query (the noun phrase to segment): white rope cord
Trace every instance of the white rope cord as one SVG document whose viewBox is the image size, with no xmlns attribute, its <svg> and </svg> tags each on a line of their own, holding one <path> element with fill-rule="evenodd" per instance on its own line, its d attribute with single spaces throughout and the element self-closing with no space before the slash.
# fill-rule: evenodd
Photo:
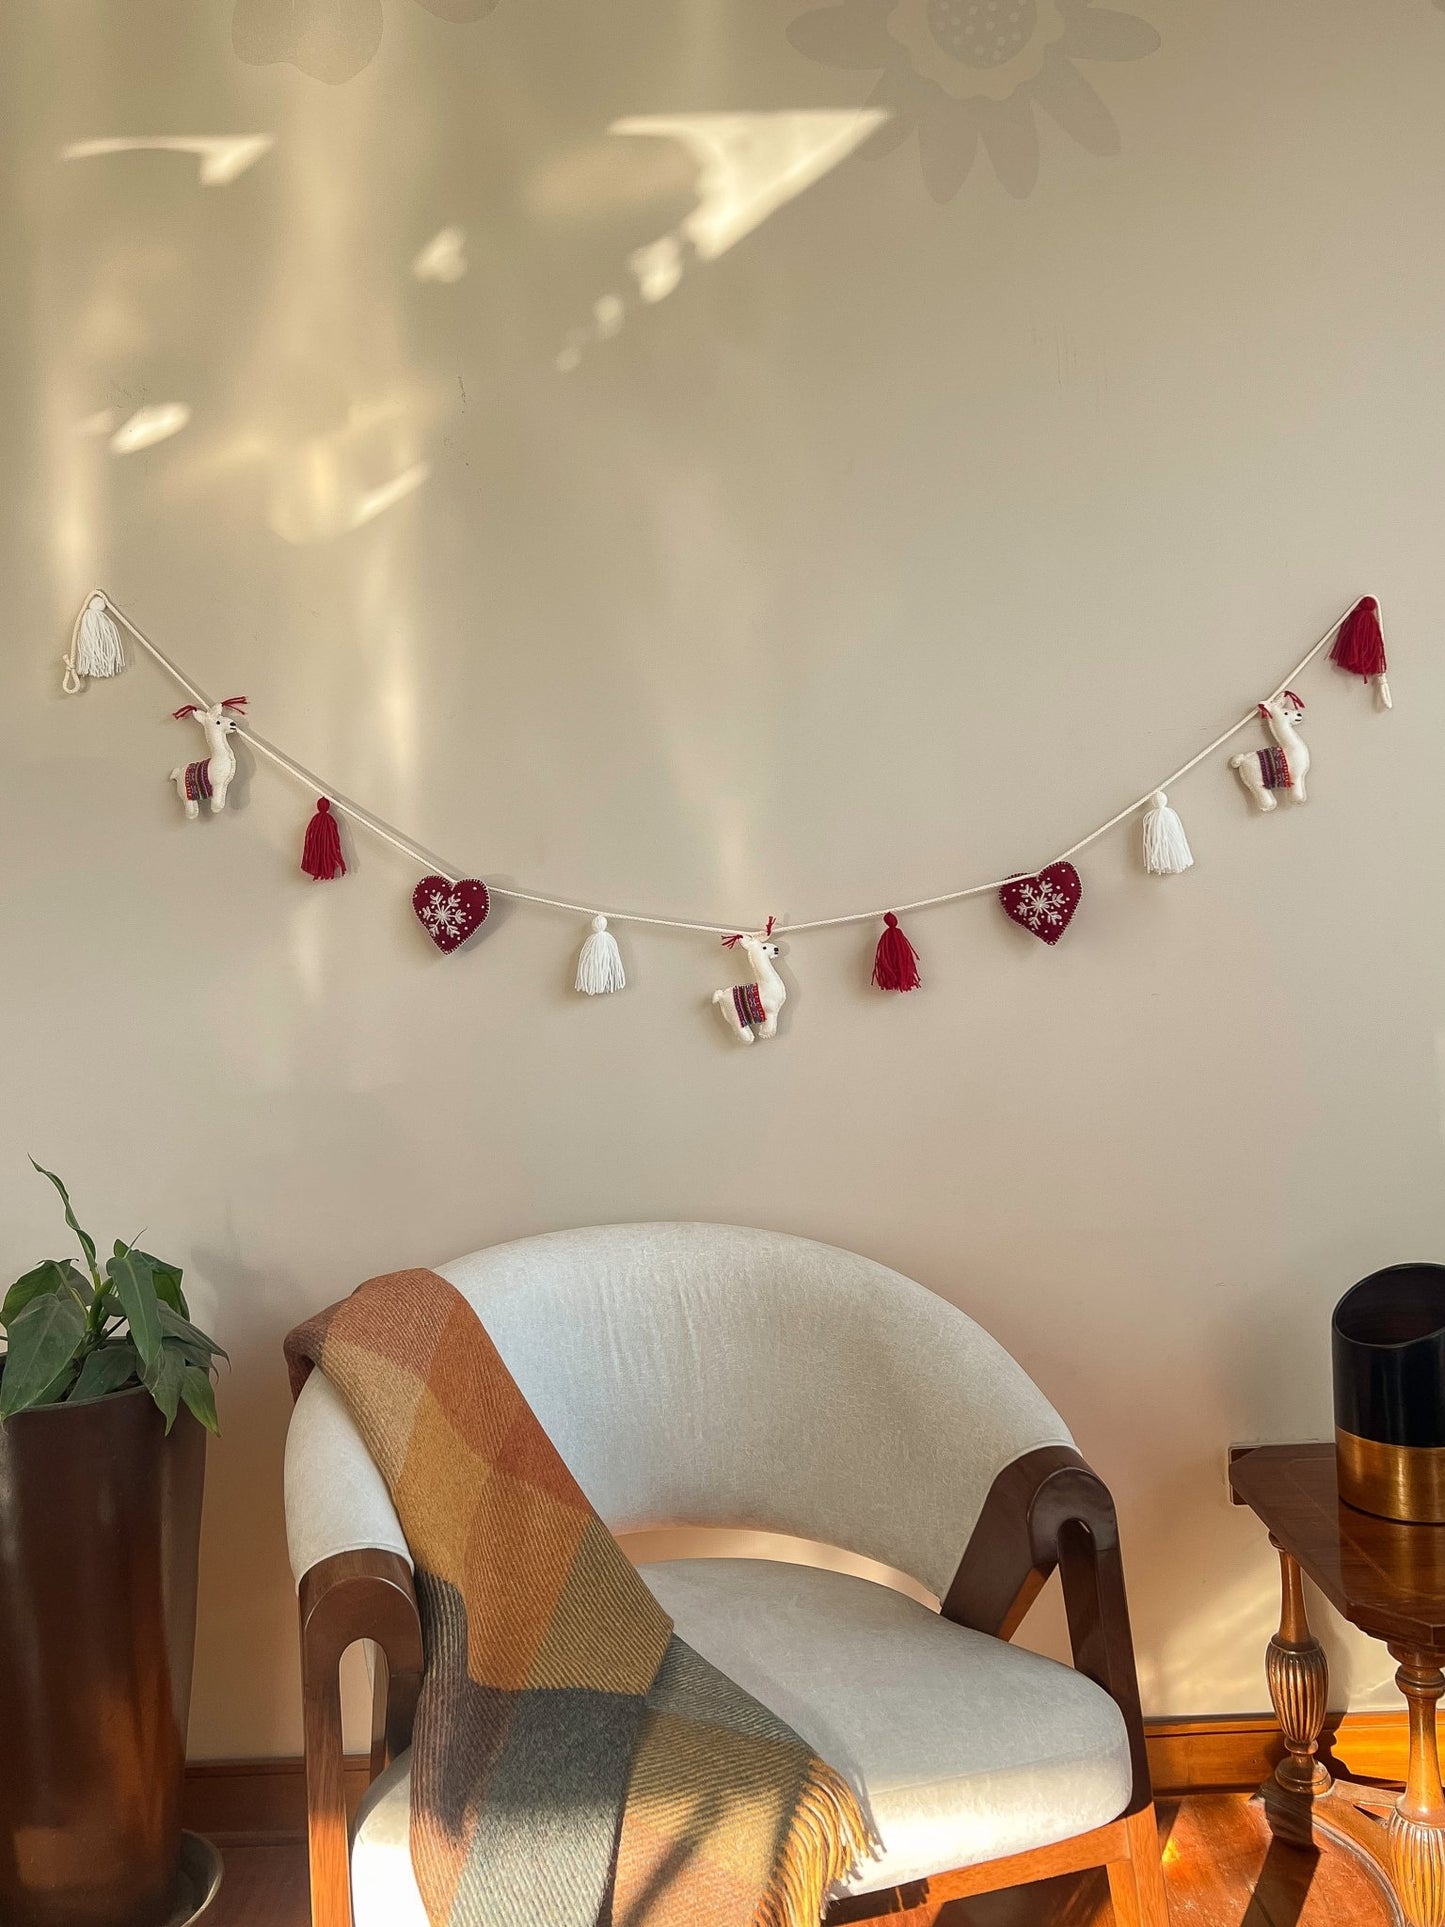
<svg viewBox="0 0 1445 1927">
<path fill-rule="evenodd" d="M 335 810 L 452 884 L 468 872 L 444 862 L 430 850 L 336 790 L 314 772 L 239 720 L 236 731 L 260 754 L 304 786 L 328 798 Z M 722 936 L 732 934 L 736 926 L 701 923 L 618 911 L 601 912 L 598 908 L 529 892 L 488 885 L 489 894 L 499 898 L 550 908 L 589 918 L 604 913 L 611 920 Z M 104 591 L 92 591 L 103 596 L 109 612 L 194 702 L 210 708 L 211 700 L 172 659 L 151 640 Z"/>
<path fill-rule="evenodd" d="M 441 862 L 430 850 L 361 806 L 343 796 L 304 765 L 243 723 L 236 730 L 255 750 L 302 785 L 331 800 L 333 808 L 359 826 L 452 883 L 467 872 Z M 490 894 L 500 899 L 529 904 L 589 918 L 604 914 L 610 921 L 719 936 L 733 935 L 738 927 L 612 910 L 525 891 L 488 886 Z M 1169 789 L 1257 719 L 1257 704 L 1193 757 L 1054 858 L 1055 864 L 1072 858 L 1150 803 L 1156 791 Z M 794 934 L 880 920 L 888 910 L 900 916 L 1000 891 L 1012 875 L 930 897 L 827 918 L 776 925 L 773 935 Z M 104 591 L 96 591 L 113 617 L 197 705 L 211 707 L 210 699 L 132 620 Z M 1271 691 L 1268 702 L 1282 694 L 1331 642 L 1349 612 L 1347 608 Z M 73 675 L 67 665 L 66 693 L 75 693 Z"/>
<path fill-rule="evenodd" d="M 1257 703 L 1192 758 L 1050 861 L 1055 864 L 1070 859 L 1149 804 L 1157 791 L 1166 791 L 1257 719 Z M 933 897 L 887 906 L 899 916 L 981 895 L 994 894 L 1020 873 Z M 1331 642 L 1350 610 L 1342 611 L 1331 626 L 1263 700 L 1274 701 Z M 779 926 L 777 934 L 823 929 L 876 919 L 884 914 L 883 909 Z"/>
</svg>

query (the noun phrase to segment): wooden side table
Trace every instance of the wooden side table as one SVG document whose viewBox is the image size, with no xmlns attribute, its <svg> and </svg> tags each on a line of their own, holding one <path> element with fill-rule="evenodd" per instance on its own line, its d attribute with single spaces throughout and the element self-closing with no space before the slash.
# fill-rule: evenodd
<svg viewBox="0 0 1445 1927">
<path fill-rule="evenodd" d="M 1262 1792 L 1278 1837 L 1309 1845 L 1320 1832 L 1360 1851 L 1386 1878 L 1409 1927 L 1445 1927 L 1445 1801 L 1437 1749 L 1435 1708 L 1445 1689 L 1445 1526 L 1403 1524 L 1365 1514 L 1339 1500 L 1334 1444 L 1264 1446 L 1237 1457 L 1230 1470 L 1233 1494 L 1265 1524 L 1282 1563 L 1281 1623 L 1266 1652 L 1266 1679 L 1288 1753 Z M 1308 1625 L 1301 1574 L 1306 1574 L 1346 1619 L 1386 1645 L 1398 1664 L 1396 1680 L 1408 1704 L 1410 1738 L 1407 1783 L 1399 1796 L 1331 1777 L 1316 1751 L 1327 1713 L 1328 1669 L 1324 1652 Z"/>
</svg>

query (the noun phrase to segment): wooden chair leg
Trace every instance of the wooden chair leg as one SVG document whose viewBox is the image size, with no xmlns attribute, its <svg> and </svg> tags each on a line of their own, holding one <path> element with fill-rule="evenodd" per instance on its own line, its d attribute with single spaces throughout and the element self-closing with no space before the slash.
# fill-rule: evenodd
<svg viewBox="0 0 1445 1927">
<path fill-rule="evenodd" d="M 312 1927 L 353 1927 L 349 1832 L 344 1789 L 341 1716 L 337 1663 L 334 1658 L 328 1675 L 308 1680 L 303 1714 L 308 1806 L 308 1839 Z"/>
<path fill-rule="evenodd" d="M 1125 1820 L 1129 1849 L 1127 1857 L 1110 1863 L 1107 1869 L 1116 1927 L 1170 1927 L 1170 1917 L 1163 1877 L 1159 1836 L 1153 1804 Z"/>
</svg>

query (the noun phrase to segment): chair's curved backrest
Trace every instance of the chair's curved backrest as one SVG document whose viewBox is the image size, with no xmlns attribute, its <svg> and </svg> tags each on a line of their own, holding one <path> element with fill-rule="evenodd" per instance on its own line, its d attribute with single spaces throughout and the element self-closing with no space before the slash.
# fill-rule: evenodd
<svg viewBox="0 0 1445 1927">
<path fill-rule="evenodd" d="M 968 1317 L 918 1284 L 866 1258 L 800 1238 L 738 1227 L 665 1223 L 600 1227 L 534 1237 L 484 1250 L 438 1268 L 473 1303 L 517 1382 L 592 1503 L 615 1532 L 674 1525 L 747 1527 L 827 1542 L 909 1573 L 938 1595 L 946 1591 L 994 1477 L 1019 1455 L 1041 1445 L 1073 1443 L 1061 1419 L 1019 1366 Z"/>
</svg>

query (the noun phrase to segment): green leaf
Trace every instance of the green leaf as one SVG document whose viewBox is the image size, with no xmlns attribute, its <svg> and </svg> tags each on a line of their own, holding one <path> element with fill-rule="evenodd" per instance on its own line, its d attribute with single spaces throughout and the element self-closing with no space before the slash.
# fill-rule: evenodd
<svg viewBox="0 0 1445 1927">
<path fill-rule="evenodd" d="M 104 1397 L 121 1389 L 140 1375 L 140 1362 L 134 1347 L 127 1343 L 103 1346 L 90 1353 L 84 1360 L 78 1377 L 67 1402 L 73 1404 L 83 1403 Z"/>
<path fill-rule="evenodd" d="M 25 1306 L 38 1297 L 68 1289 L 88 1305 L 92 1295 L 90 1283 L 70 1260 L 46 1260 L 16 1281 L 9 1289 L 0 1305 L 0 1325 L 8 1326 Z"/>
<path fill-rule="evenodd" d="M 63 1402 L 75 1376 L 75 1362 L 73 1358 L 42 1392 L 28 1409 L 35 1409 Z"/>
<path fill-rule="evenodd" d="M 211 1434 L 218 1435 L 219 1429 L 213 1385 L 208 1372 L 193 1364 L 186 1364 L 181 1383 L 181 1395 L 188 1409 Z"/>
<path fill-rule="evenodd" d="M 32 1157 L 30 1161 L 35 1170 L 50 1181 L 59 1194 L 64 1206 L 66 1222 L 77 1237 L 92 1272 L 96 1270 L 96 1247 L 93 1239 L 82 1228 L 75 1217 L 67 1189 L 59 1177 L 39 1165 Z"/>
<path fill-rule="evenodd" d="M 180 1267 L 136 1249 L 133 1255 L 152 1266 L 153 1284 L 158 1297 L 184 1318 L 189 1318 L 189 1309 L 181 1287 L 183 1272 Z"/>
<path fill-rule="evenodd" d="M 144 1366 L 149 1370 L 155 1366 L 160 1356 L 162 1337 L 159 1304 L 153 1287 L 150 1263 L 132 1251 L 109 1259 L 106 1267 L 107 1275 L 121 1301 L 131 1336 Z"/>
<path fill-rule="evenodd" d="M 228 1355 L 219 1344 L 185 1318 L 178 1315 L 165 1303 L 159 1307 L 160 1322 L 166 1339 L 180 1342 L 191 1363 L 208 1367 L 212 1358 L 219 1357 L 228 1360 Z"/>
<path fill-rule="evenodd" d="M 162 1347 L 154 1363 L 145 1369 L 142 1380 L 164 1417 L 167 1434 L 172 1427 L 179 1408 L 184 1376 L 187 1366 L 183 1353 L 178 1345 L 167 1341 Z"/>
<path fill-rule="evenodd" d="M 32 1300 L 17 1316 L 7 1331 L 8 1347 L 4 1371 L 0 1378 L 0 1419 L 8 1418 L 57 1394 L 51 1390 L 67 1370 L 86 1335 L 86 1316 L 81 1306 L 71 1294 L 56 1292 Z"/>
</svg>

